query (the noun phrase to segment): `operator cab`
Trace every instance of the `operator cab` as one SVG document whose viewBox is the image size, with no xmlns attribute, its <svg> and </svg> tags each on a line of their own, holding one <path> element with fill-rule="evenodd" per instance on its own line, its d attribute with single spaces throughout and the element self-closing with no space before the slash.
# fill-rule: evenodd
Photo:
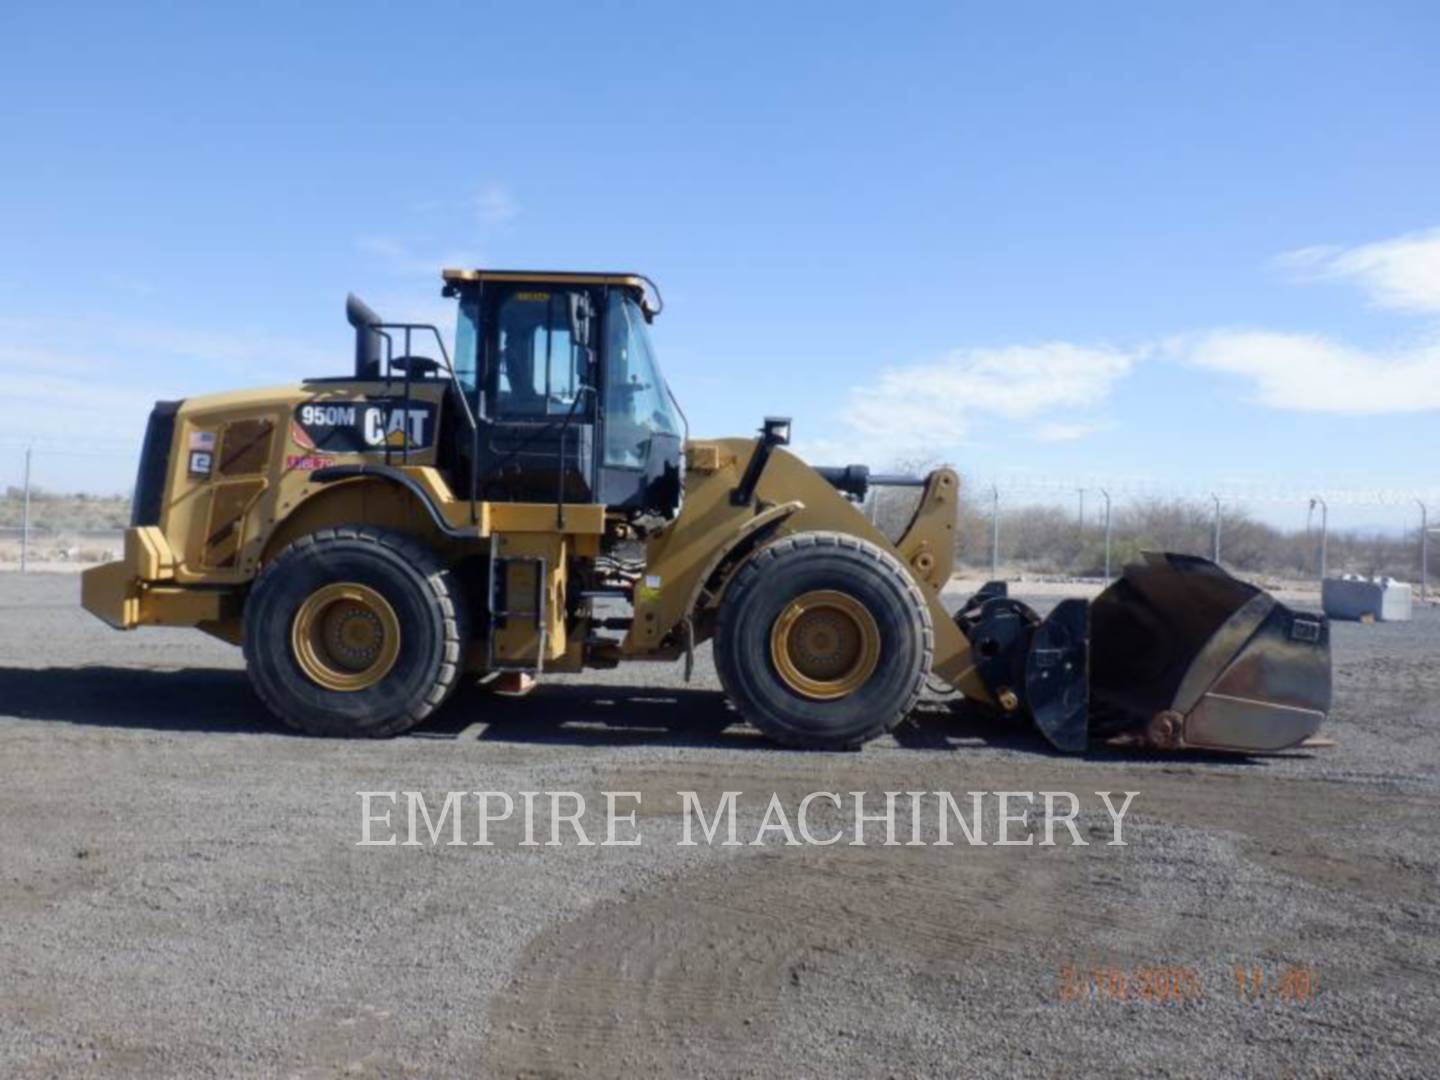
<svg viewBox="0 0 1440 1080">
<path fill-rule="evenodd" d="M 633 518 L 650 515 L 668 519 L 679 511 L 685 422 L 656 362 L 647 327 L 663 307 L 657 289 L 646 277 L 630 274 L 446 270 L 444 295 L 459 299 L 453 358 L 444 364 L 411 354 L 411 345 L 440 331 L 429 325 L 387 323 L 352 295 L 347 303 L 347 318 L 356 329 L 356 378 L 363 381 L 444 379 L 448 382 L 437 463 L 448 472 L 454 491 L 484 500 L 599 503 Z"/>
<path fill-rule="evenodd" d="M 563 492 L 566 501 L 603 503 L 612 510 L 673 516 L 679 506 L 683 421 L 658 366 L 647 327 L 662 305 L 649 279 L 633 275 L 446 270 L 445 294 L 459 298 L 454 362 L 457 381 L 478 421 L 477 440 L 466 456 L 475 458 L 477 496 L 494 500 L 553 501 Z"/>
</svg>

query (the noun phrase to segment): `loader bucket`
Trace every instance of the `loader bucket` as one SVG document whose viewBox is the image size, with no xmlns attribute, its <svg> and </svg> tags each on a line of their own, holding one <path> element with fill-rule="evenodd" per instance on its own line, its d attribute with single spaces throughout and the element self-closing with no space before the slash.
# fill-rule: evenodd
<svg viewBox="0 0 1440 1080">
<path fill-rule="evenodd" d="M 1257 587 L 1238 580 L 1207 559 L 1175 554 L 1148 554 L 1092 602 L 1064 600 L 1044 619 L 1022 602 L 1008 597 L 1003 583 L 988 584 L 957 613 L 956 620 L 971 646 L 976 671 L 1006 712 L 1025 714 L 1058 750 L 1080 751 L 1095 737 L 1165 749 L 1193 748 L 1247 752 L 1275 751 L 1297 745 L 1316 732 L 1329 709 L 1331 692 L 1328 622 L 1321 616 L 1294 612 Z"/>
<path fill-rule="evenodd" d="M 1154 746 L 1271 752 L 1296 745 L 1317 731 L 1330 707 L 1331 689 L 1328 623 L 1322 616 L 1296 613 L 1259 588 L 1236 579 L 1207 559 L 1184 555 L 1147 553 L 1144 562 L 1132 565 L 1091 604 L 1091 730 L 1095 735 L 1138 733 Z"/>
</svg>

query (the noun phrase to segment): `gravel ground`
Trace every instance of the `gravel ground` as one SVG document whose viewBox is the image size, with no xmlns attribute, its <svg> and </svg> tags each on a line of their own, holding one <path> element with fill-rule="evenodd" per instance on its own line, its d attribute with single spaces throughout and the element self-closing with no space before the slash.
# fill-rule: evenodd
<svg viewBox="0 0 1440 1080">
<path fill-rule="evenodd" d="M 112 633 L 79 610 L 74 576 L 0 574 L 0 813 L 9 824 L 0 873 L 0 1075 L 749 1076 L 1428 1074 L 1440 1049 L 1440 914 L 1435 816 L 1440 780 L 1440 610 L 1427 609 L 1411 624 L 1335 626 L 1335 749 L 1260 759 L 1050 754 L 1036 737 L 926 702 L 908 726 L 857 754 L 804 754 L 771 749 L 727 710 L 705 653 L 689 686 L 671 664 L 551 680 L 520 701 L 468 689 L 426 729 L 386 743 L 320 742 L 283 733 L 250 694 L 236 650 L 191 632 Z M 1026 847 L 682 846 L 677 791 L 743 791 L 740 838 L 750 839 L 773 792 L 792 810 L 807 791 L 969 790 L 1075 790 L 1088 846 Z M 504 791 L 641 791 L 640 847 L 522 847 L 512 822 L 497 826 L 494 846 L 360 847 L 359 790 Z M 1117 848 L 1093 792 L 1138 790 Z M 1183 970 L 1178 1001 L 1150 993 L 1156 968 Z M 1263 975 L 1263 991 L 1241 994 L 1235 968 Z M 828 809 L 812 820 L 821 835 L 841 821 Z"/>
</svg>

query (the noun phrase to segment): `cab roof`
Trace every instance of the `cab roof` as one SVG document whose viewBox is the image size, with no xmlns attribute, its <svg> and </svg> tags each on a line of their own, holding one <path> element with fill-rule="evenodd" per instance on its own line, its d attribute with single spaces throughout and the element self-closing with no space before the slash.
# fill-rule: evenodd
<svg viewBox="0 0 1440 1080">
<path fill-rule="evenodd" d="M 642 306 L 650 316 L 658 315 L 663 308 L 663 301 L 655 283 L 645 275 L 631 272 L 593 272 L 445 268 L 442 272 L 442 277 L 448 287 L 469 283 L 496 282 L 560 284 L 610 285 L 631 289 L 637 294 Z"/>
</svg>

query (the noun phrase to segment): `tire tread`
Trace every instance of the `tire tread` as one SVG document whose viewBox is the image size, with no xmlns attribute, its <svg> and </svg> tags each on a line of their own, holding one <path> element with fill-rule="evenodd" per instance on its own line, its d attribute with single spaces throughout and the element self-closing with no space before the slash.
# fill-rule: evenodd
<svg viewBox="0 0 1440 1080">
<path fill-rule="evenodd" d="M 363 736 L 381 738 L 399 734 L 426 720 L 450 697 L 461 681 L 466 628 L 464 605 L 456 600 L 463 595 L 458 579 L 442 563 L 431 548 L 407 534 L 373 526 L 339 526 L 315 531 L 293 541 L 266 564 L 251 586 L 251 596 L 272 585 L 296 557 L 311 550 L 337 544 L 372 545 L 401 560 L 424 579 L 430 595 L 426 598 L 442 612 L 443 660 L 431 685 L 406 711 L 384 723 L 363 729 Z M 260 699 L 275 716 L 292 729 L 307 733 L 316 733 L 288 714 L 265 681 L 254 677 L 250 681 Z M 242 649 L 248 669 L 255 670 L 252 635 L 244 634 Z"/>
<path fill-rule="evenodd" d="M 732 701 L 737 697 L 733 689 L 738 684 L 733 659 L 718 643 L 727 640 L 730 625 L 748 592 L 769 565 L 791 552 L 809 549 L 820 550 L 828 548 L 853 552 L 874 563 L 883 574 L 902 585 L 913 609 L 920 616 L 922 661 L 898 708 L 888 714 L 872 729 L 852 737 L 829 740 L 800 735 L 785 729 L 766 726 L 766 735 L 785 746 L 821 749 L 856 749 L 871 739 L 892 731 L 912 712 L 922 693 L 933 661 L 934 645 L 934 627 L 929 605 L 914 578 L 899 560 L 873 543 L 848 533 L 817 530 L 792 534 L 770 543 L 751 556 L 737 572 L 727 588 L 717 622 L 715 658 L 718 674 Z"/>
</svg>

